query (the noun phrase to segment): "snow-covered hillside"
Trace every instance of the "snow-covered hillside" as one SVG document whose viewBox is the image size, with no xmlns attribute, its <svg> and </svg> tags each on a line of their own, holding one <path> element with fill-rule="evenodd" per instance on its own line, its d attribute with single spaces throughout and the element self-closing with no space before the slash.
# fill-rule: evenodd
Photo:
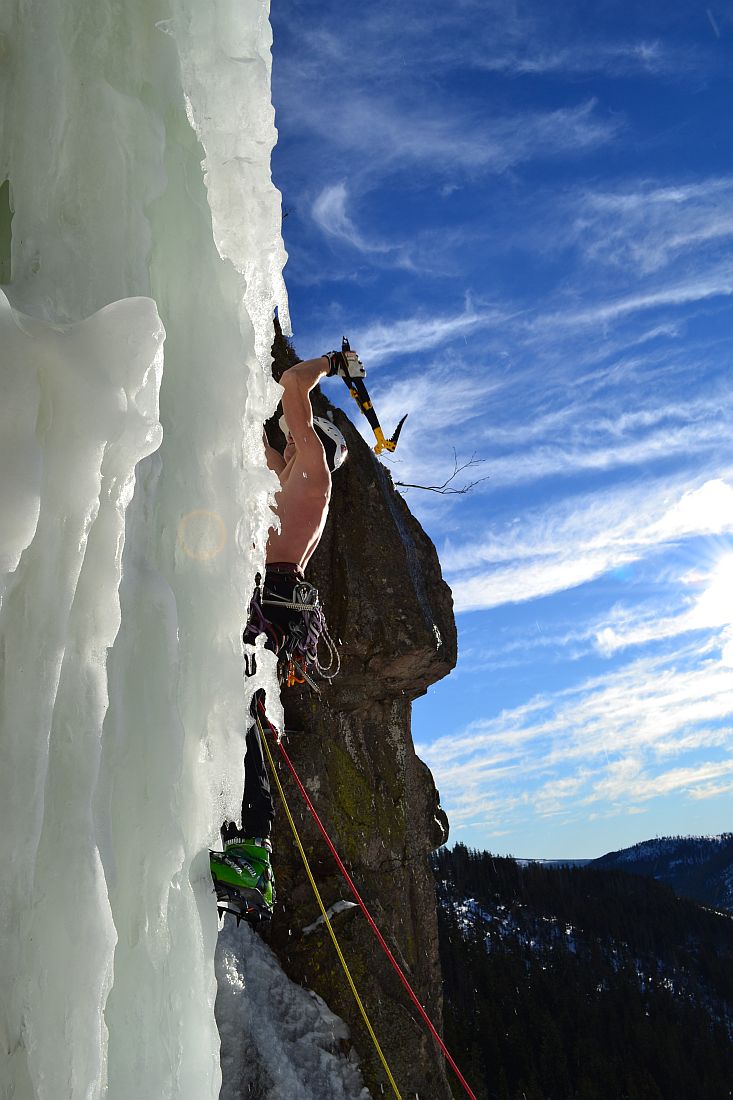
<svg viewBox="0 0 733 1100">
<path fill-rule="evenodd" d="M 617 868 L 652 877 L 670 886 L 679 894 L 713 907 L 733 912 L 733 832 L 716 836 L 662 837 L 642 842 L 629 848 L 610 853 L 593 862 L 593 866 L 600 868 Z"/>
<path fill-rule="evenodd" d="M 486 1096 L 503 1089 L 506 1096 L 597 1096 L 601 1100 L 616 1100 L 620 1096 L 662 1096 L 667 1100 L 728 1096 L 733 1072 L 733 922 L 730 916 L 708 910 L 650 879 L 613 869 L 550 867 L 469 850 L 458 843 L 452 851 L 442 849 L 432 857 L 440 905 L 439 924 L 445 991 L 446 1032 Z"/>
</svg>

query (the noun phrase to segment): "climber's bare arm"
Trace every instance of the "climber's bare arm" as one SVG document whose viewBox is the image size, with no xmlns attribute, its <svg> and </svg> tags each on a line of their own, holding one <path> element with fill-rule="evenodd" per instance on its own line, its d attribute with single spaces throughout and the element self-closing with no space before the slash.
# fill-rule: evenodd
<svg viewBox="0 0 733 1100">
<path fill-rule="evenodd" d="M 287 377 L 292 380 L 297 378 L 302 384 L 306 385 L 308 392 L 313 389 L 320 379 L 328 374 L 329 368 L 329 362 L 326 355 L 306 361 L 302 361 L 288 368 L 280 378 L 280 384 Z"/>
<path fill-rule="evenodd" d="M 296 450 L 297 463 L 303 473 L 310 481 L 310 485 L 302 485 L 302 489 L 323 492 L 329 492 L 331 481 L 322 445 L 313 427 L 313 416 L 309 394 L 319 380 L 327 375 L 329 367 L 328 361 L 325 357 L 296 364 L 282 374 L 280 381 L 284 391 L 282 399 L 283 412 Z"/>
<path fill-rule="evenodd" d="M 284 468 L 279 474 L 281 488 L 275 498 L 275 510 L 280 521 L 279 530 L 272 528 L 268 537 L 267 561 L 292 562 L 304 568 L 318 544 L 327 518 L 331 487 L 331 478 L 322 444 L 314 428 L 309 394 L 318 381 L 328 373 L 328 360 L 324 357 L 295 365 L 284 372 L 280 380 L 283 389 L 282 404 L 289 431 L 283 456 Z"/>
</svg>

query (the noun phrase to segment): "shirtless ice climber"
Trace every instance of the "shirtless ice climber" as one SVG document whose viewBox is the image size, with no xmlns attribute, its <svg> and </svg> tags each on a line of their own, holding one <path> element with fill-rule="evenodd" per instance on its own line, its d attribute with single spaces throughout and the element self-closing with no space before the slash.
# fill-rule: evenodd
<svg viewBox="0 0 733 1100">
<path fill-rule="evenodd" d="M 328 675 L 332 668 L 321 669 L 318 659 L 318 644 L 321 634 L 330 644 L 332 658 L 338 659 L 332 648 L 315 588 L 306 582 L 303 573 L 321 538 L 327 520 L 331 491 L 331 476 L 347 457 L 346 439 L 330 420 L 313 416 L 309 394 L 321 379 L 328 376 L 363 377 L 365 371 L 355 352 L 335 352 L 297 364 L 285 371 L 280 380 L 283 389 L 281 426 L 287 441 L 282 455 L 264 440 L 267 465 L 277 474 L 281 486 L 274 499 L 279 528 L 271 527 L 268 538 L 264 581 L 258 573 L 243 639 L 250 644 L 262 633 L 266 634 L 266 647 L 277 654 L 280 677 L 301 682 L 315 672 Z M 263 716 L 264 692 L 256 691 L 251 704 L 252 721 L 246 737 L 245 775 L 241 829 L 227 821 L 222 828 L 224 852 L 211 852 L 211 871 L 220 908 L 256 923 L 271 918 L 274 901 L 274 878 L 270 862 L 272 821 L 275 813 L 257 720 Z M 247 675 L 255 673 L 254 657 L 244 657 Z"/>
</svg>

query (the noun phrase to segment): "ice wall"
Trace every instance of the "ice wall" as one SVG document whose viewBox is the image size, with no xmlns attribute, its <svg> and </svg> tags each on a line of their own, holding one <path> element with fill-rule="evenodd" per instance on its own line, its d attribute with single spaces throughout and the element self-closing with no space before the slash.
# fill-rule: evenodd
<svg viewBox="0 0 733 1100">
<path fill-rule="evenodd" d="M 212 964 L 217 926 L 205 856 L 224 812 L 235 813 L 241 787 L 245 712 L 239 639 L 243 609 L 262 558 L 272 480 L 262 462 L 260 426 L 278 398 L 268 371 L 272 308 L 285 312 L 279 195 L 270 182 L 269 155 L 275 136 L 271 103 L 268 4 L 257 0 L 5 0 L 0 9 L 0 181 L 10 179 L 13 208 L 10 279 L 0 300 L 0 731 L 0 1094 L 4 1100 L 147 1100 L 204 1100 L 218 1096 L 220 1078 Z"/>
</svg>

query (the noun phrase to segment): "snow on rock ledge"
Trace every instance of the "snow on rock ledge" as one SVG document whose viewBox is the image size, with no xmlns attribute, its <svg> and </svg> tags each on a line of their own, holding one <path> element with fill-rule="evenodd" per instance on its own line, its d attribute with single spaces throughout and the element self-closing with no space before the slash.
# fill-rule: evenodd
<svg viewBox="0 0 733 1100">
<path fill-rule="evenodd" d="M 245 923 L 237 929 L 233 918 L 225 917 L 217 952 L 218 991 L 216 1012 L 222 1043 L 223 1084 L 220 1100 L 238 1100 L 250 1096 L 265 1100 L 370 1100 L 357 1063 L 344 1052 L 349 1046 L 349 1031 L 344 1022 L 332 1013 L 321 998 L 286 978 L 275 955 Z"/>
</svg>

